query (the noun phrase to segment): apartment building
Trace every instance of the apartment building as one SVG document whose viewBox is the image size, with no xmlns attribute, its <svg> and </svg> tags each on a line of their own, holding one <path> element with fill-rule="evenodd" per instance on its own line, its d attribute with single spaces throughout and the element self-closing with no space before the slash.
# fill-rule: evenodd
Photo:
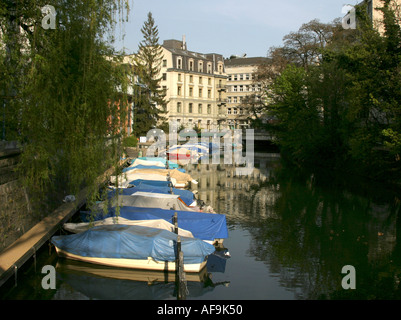
<svg viewBox="0 0 401 320">
<path fill-rule="evenodd" d="M 382 22 L 383 20 L 383 12 L 377 9 L 383 6 L 383 2 L 380 0 L 366 0 L 364 1 L 368 4 L 367 5 L 368 14 L 373 23 L 374 27 L 378 29 L 380 33 L 384 34 L 384 27 Z M 394 9 L 397 13 L 399 18 L 401 18 L 400 13 L 401 15 L 401 0 L 393 0 L 392 5 L 393 11 Z"/>
<path fill-rule="evenodd" d="M 226 76 L 223 56 L 215 53 L 206 54 L 189 51 L 184 37 L 183 40 L 165 40 L 162 45 L 163 53 L 163 57 L 161 69 L 162 79 L 161 84 L 166 91 L 167 111 L 166 117 L 170 120 L 177 121 L 178 127 L 193 128 L 212 130 L 220 130 L 226 127 L 226 97 L 225 92 L 226 80 Z"/>
<path fill-rule="evenodd" d="M 245 97 L 249 95 L 256 94 L 260 99 L 261 93 L 261 85 L 255 82 L 255 74 L 259 65 L 267 61 L 269 58 L 259 57 L 233 57 L 224 61 L 227 77 L 227 104 L 226 113 L 228 129 L 241 129 L 249 127 L 249 114 L 242 104 Z"/>
</svg>

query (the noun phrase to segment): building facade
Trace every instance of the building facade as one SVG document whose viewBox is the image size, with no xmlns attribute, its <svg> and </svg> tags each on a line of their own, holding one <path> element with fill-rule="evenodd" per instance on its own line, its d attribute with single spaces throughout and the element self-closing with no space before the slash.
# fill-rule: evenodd
<svg viewBox="0 0 401 320">
<path fill-rule="evenodd" d="M 249 127 L 249 117 L 251 116 L 246 108 L 244 108 L 243 102 L 245 98 L 250 95 L 255 95 L 260 98 L 262 91 L 261 85 L 255 81 L 255 74 L 259 65 L 268 61 L 268 58 L 258 57 L 248 57 L 250 58 L 242 57 L 240 58 L 237 57 L 224 60 L 227 76 L 227 115 L 226 113 L 228 129 L 244 129 Z"/>
<path fill-rule="evenodd" d="M 368 14 L 373 23 L 374 27 L 382 34 L 384 33 L 383 18 L 383 13 L 378 8 L 382 7 L 384 3 L 380 0 L 366 0 L 364 1 L 368 4 L 367 5 Z M 399 13 L 400 15 L 401 5 L 401 0 L 393 0 L 392 7 L 393 11 L 394 9 L 399 18 L 400 18 Z"/>
<path fill-rule="evenodd" d="M 215 53 L 205 54 L 194 52 L 187 50 L 187 45 L 184 38 L 182 41 L 176 40 L 165 40 L 162 46 L 163 52 L 163 57 L 161 69 L 162 80 L 161 84 L 166 91 L 167 111 L 166 117 L 171 121 L 177 121 L 178 128 L 194 128 L 206 130 L 220 130 L 226 127 L 226 100 L 225 89 L 227 76 L 226 76 L 223 56 Z"/>
</svg>

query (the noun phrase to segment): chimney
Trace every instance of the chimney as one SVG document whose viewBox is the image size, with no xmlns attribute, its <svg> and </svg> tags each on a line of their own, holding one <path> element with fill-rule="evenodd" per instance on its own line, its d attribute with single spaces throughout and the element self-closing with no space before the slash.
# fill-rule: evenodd
<svg viewBox="0 0 401 320">
<path fill-rule="evenodd" d="M 187 50 L 186 42 L 186 38 L 184 34 L 182 37 L 182 50 Z"/>
</svg>

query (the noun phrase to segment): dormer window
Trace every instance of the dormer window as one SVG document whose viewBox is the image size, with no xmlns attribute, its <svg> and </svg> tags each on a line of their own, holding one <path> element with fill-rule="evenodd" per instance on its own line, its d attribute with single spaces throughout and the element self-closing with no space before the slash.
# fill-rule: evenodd
<svg viewBox="0 0 401 320">
<path fill-rule="evenodd" d="M 183 58 L 179 57 L 177 59 L 177 69 L 182 69 L 182 59 Z"/>
<path fill-rule="evenodd" d="M 193 59 L 190 59 L 189 62 L 189 71 L 194 71 L 194 63 Z"/>
<path fill-rule="evenodd" d="M 218 71 L 221 75 L 223 72 L 223 65 L 220 61 L 218 64 Z"/>
<path fill-rule="evenodd" d="M 198 66 L 198 70 L 199 72 L 203 72 L 203 61 L 199 61 Z"/>
<path fill-rule="evenodd" d="M 207 65 L 207 73 L 211 74 L 212 72 L 212 63 L 209 62 Z"/>
</svg>

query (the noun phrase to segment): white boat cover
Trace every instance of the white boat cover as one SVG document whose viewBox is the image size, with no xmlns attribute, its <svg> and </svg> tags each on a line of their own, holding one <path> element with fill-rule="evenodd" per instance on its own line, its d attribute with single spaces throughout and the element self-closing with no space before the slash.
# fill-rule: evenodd
<svg viewBox="0 0 401 320">
<path fill-rule="evenodd" d="M 176 169 L 171 170 L 165 169 L 136 169 L 125 173 L 127 175 L 127 179 L 131 179 L 131 175 L 140 174 L 158 175 L 165 176 L 165 177 L 169 174 L 171 178 L 171 179 L 175 179 L 178 183 L 187 183 L 192 181 L 193 179 L 190 174 L 184 173 Z"/>
<path fill-rule="evenodd" d="M 126 219 L 122 217 L 110 217 L 105 219 L 91 222 L 73 223 L 66 223 L 62 226 L 67 232 L 76 233 L 83 232 L 89 229 L 89 228 L 101 225 L 110 225 L 114 224 L 129 225 L 137 225 L 141 226 L 167 230 L 173 232 L 174 232 L 174 225 L 163 219 L 145 220 L 132 220 Z M 178 235 L 193 238 L 193 234 L 189 231 L 179 228 L 178 229 Z"/>
<path fill-rule="evenodd" d="M 181 200 L 177 194 L 165 194 L 159 193 L 143 192 L 139 191 L 127 196 L 121 196 L 122 199 L 121 206 L 138 207 L 169 209 L 184 211 L 192 211 L 194 212 L 199 211 L 199 207 L 189 207 Z"/>
<path fill-rule="evenodd" d="M 155 166 L 159 167 L 163 169 L 167 167 L 166 166 L 163 162 L 159 161 L 143 160 L 138 158 L 129 166 L 131 167 L 135 167 L 140 165 L 145 166 Z"/>
<path fill-rule="evenodd" d="M 101 202 L 95 205 L 92 210 L 95 212 L 99 212 L 104 211 L 104 206 L 114 207 L 133 207 L 158 208 L 172 210 L 187 211 L 198 212 L 200 211 L 199 207 L 195 206 L 188 206 L 180 199 L 178 194 L 169 194 L 146 192 L 142 192 L 138 191 L 130 195 L 119 195 L 117 202 L 117 197 L 113 197 L 110 202 Z"/>
</svg>

